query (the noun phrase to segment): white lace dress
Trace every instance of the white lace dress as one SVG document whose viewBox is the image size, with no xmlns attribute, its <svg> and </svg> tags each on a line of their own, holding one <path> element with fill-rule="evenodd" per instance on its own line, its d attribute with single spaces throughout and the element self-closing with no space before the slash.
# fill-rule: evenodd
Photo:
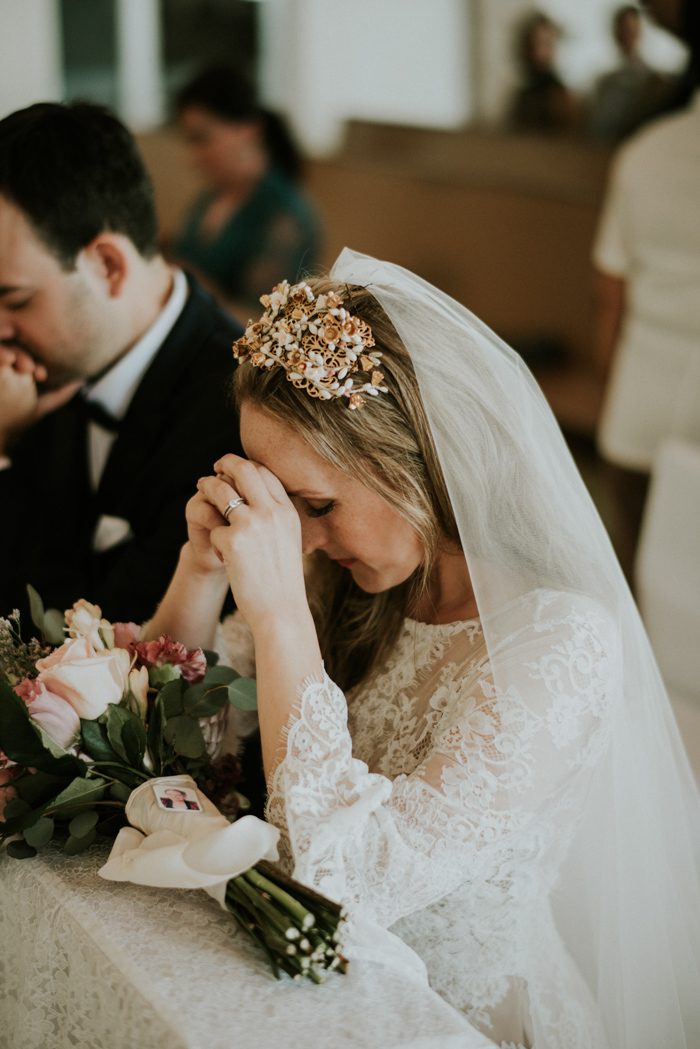
<svg viewBox="0 0 700 1049">
<path fill-rule="evenodd" d="M 547 898 L 569 844 L 593 768 L 605 751 L 617 665 L 613 626 L 604 612 L 586 597 L 539 590 L 504 613 L 500 628 L 512 673 L 505 692 L 495 686 L 479 620 L 432 626 L 407 619 L 387 664 L 346 697 L 329 678 L 304 684 L 289 727 L 285 754 L 273 775 L 267 817 L 282 830 L 297 878 L 344 902 L 369 927 L 389 928 L 422 958 L 432 987 L 498 1044 L 546 1049 L 600 1049 L 604 1044 L 587 991 L 558 935 Z M 219 641 L 222 660 L 250 671 L 252 639 L 244 623 L 234 616 L 223 624 Z"/>
</svg>

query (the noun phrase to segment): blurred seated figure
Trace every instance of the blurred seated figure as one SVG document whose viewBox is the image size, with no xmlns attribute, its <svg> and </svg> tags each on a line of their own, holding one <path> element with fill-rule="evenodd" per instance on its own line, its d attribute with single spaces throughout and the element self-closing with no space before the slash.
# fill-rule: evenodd
<svg viewBox="0 0 700 1049">
<path fill-rule="evenodd" d="M 614 12 L 612 23 L 612 32 L 622 59 L 620 66 L 599 79 L 592 100 L 589 124 L 591 133 L 594 137 L 611 141 L 619 140 L 630 134 L 660 110 L 670 91 L 670 82 L 648 66 L 640 55 L 639 46 L 643 27 L 640 9 L 633 5 L 623 5 Z"/>
<path fill-rule="evenodd" d="M 522 72 L 522 81 L 513 98 L 510 115 L 510 125 L 517 130 L 552 133 L 569 130 L 575 123 L 576 109 L 573 97 L 554 69 L 556 44 L 560 31 L 556 24 L 544 14 L 536 12 L 528 16 L 518 30 L 517 50 Z"/>
<path fill-rule="evenodd" d="M 179 123 L 196 166 L 208 184 L 207 189 L 195 200 L 173 245 L 174 255 L 235 311 L 246 314 L 257 307 L 259 297 L 284 277 L 297 279 L 317 263 L 318 225 L 314 210 L 295 185 L 300 166 L 300 158 L 281 119 L 259 108 L 253 87 L 232 68 L 212 66 L 180 90 L 176 103 Z"/>
</svg>

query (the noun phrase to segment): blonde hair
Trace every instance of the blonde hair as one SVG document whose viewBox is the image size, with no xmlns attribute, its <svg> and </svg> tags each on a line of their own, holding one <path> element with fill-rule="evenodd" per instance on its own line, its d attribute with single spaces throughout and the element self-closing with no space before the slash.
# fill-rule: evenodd
<svg viewBox="0 0 700 1049">
<path fill-rule="evenodd" d="M 426 592 L 438 552 L 447 545 L 460 545 L 457 528 L 410 357 L 389 319 L 367 289 L 317 278 L 307 281 L 315 295 L 337 292 L 349 312 L 371 325 L 377 349 L 382 351 L 381 367 L 388 392 L 368 399 L 357 412 L 349 409 L 345 400 L 322 401 L 289 383 L 283 368 L 261 369 L 244 360 L 235 371 L 234 394 L 238 405 L 248 400 L 301 435 L 324 460 L 377 492 L 408 522 L 420 538 L 425 552 L 421 565 L 406 583 L 379 594 L 364 593 L 348 574 L 321 555 L 315 556 L 309 593 L 327 671 L 344 690 L 364 679 L 383 659 L 395 644 L 403 619 L 419 595 Z"/>
</svg>

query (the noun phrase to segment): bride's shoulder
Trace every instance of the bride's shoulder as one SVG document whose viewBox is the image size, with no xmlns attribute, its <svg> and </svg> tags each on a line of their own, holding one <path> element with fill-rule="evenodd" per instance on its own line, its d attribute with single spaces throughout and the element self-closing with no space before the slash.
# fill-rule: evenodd
<svg viewBox="0 0 700 1049">
<path fill-rule="evenodd" d="M 537 588 L 521 596 L 495 613 L 490 620 L 491 634 L 502 642 L 529 639 L 533 642 L 553 643 L 562 638 L 590 638 L 611 654 L 618 646 L 618 631 L 615 617 L 602 601 L 591 595 L 576 591 L 545 588 Z"/>
</svg>

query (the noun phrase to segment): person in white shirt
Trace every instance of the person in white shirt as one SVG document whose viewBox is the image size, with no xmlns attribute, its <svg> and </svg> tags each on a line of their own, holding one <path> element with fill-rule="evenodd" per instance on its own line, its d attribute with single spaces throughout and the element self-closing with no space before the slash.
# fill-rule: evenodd
<svg viewBox="0 0 700 1049">
<path fill-rule="evenodd" d="M 624 487 L 621 502 L 627 525 L 626 546 L 633 551 L 645 496 L 648 475 L 661 441 L 671 436 L 700 440 L 700 209 L 697 190 L 700 185 L 700 93 L 697 89 L 687 108 L 656 121 L 634 136 L 616 155 L 593 250 L 598 294 L 598 357 L 607 385 L 598 431 L 598 442 L 603 457 L 618 468 L 618 482 Z M 690 70 L 697 84 L 697 24 L 698 15 L 689 4 L 686 10 L 671 4 L 656 5 L 669 26 L 685 30 L 693 51 Z"/>
</svg>

